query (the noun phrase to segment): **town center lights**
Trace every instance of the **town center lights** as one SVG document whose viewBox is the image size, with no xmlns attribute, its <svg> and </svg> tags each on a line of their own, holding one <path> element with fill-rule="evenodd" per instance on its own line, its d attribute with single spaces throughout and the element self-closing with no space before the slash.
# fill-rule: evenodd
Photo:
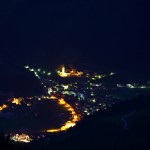
<svg viewBox="0 0 150 150">
<path fill-rule="evenodd" d="M 62 66 L 61 72 L 59 69 L 57 72 L 59 76 L 64 77 L 69 77 L 74 76 L 79 77 L 84 74 L 82 73 L 84 72 L 79 72 L 76 70 L 75 69 L 69 70 L 66 72 L 66 70 L 64 66 Z"/>
</svg>

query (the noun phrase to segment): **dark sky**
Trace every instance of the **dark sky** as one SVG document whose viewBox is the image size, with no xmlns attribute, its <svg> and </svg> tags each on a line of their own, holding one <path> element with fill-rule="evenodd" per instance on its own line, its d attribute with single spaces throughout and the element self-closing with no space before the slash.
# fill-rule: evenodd
<svg viewBox="0 0 150 150">
<path fill-rule="evenodd" d="M 53 2 L 51 1 L 13 0 L 8 1 L 4 0 L 0 2 L 0 49 L 3 54 L 14 57 L 23 61 L 28 62 L 32 61 L 39 65 L 45 65 L 49 66 L 54 63 L 58 63 L 62 61 L 69 62 L 69 58 L 75 58 L 76 61 L 83 63 L 91 63 L 98 65 L 99 67 L 126 68 L 136 68 L 149 70 L 149 57 L 148 52 L 150 48 L 150 35 L 149 6 L 145 0 L 81 0 L 67 1 L 57 0 Z"/>
</svg>

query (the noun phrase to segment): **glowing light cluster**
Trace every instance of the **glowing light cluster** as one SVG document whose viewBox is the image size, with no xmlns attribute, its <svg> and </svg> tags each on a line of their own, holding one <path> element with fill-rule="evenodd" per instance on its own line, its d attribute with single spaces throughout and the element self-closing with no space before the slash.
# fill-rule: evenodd
<svg viewBox="0 0 150 150">
<path fill-rule="evenodd" d="M 12 98 L 14 99 L 10 102 L 13 103 L 17 105 L 21 105 L 21 103 L 19 99 L 15 98 Z"/>
<path fill-rule="evenodd" d="M 66 72 L 66 70 L 64 66 L 63 65 L 61 72 L 59 69 L 57 72 L 59 76 L 64 77 L 68 77 L 75 76 L 79 77 L 84 74 L 82 73 L 84 72 L 78 72 L 78 71 L 73 69 L 70 71 Z"/>
<path fill-rule="evenodd" d="M 42 86 L 47 90 L 47 94 L 42 96 L 37 96 L 22 98 L 12 98 L 7 101 L 11 103 L 15 104 L 19 106 L 23 104 L 23 108 L 26 106 L 30 106 L 33 104 L 37 104 L 36 100 L 41 101 L 46 100 L 51 101 L 49 100 L 54 101 L 59 105 L 65 109 L 70 115 L 69 119 L 62 125 L 59 126 L 61 127 L 51 129 L 47 128 L 43 130 L 37 132 L 45 132 L 52 133 L 64 131 L 68 130 L 70 128 L 75 126 L 78 121 L 85 115 L 92 115 L 94 112 L 111 107 L 111 104 L 115 104 L 114 98 L 118 103 L 118 95 L 117 98 L 112 94 L 107 94 L 107 90 L 109 93 L 109 87 L 102 82 L 102 84 L 100 80 L 106 77 L 115 75 L 117 73 L 111 72 L 109 74 L 103 75 L 105 74 L 92 73 L 92 74 L 87 72 L 87 71 L 80 72 L 74 69 L 67 70 L 63 65 L 61 69 L 57 70 L 57 74 L 61 77 L 81 77 L 85 79 L 86 80 L 77 80 L 76 82 L 71 81 L 71 83 L 67 84 L 66 82 L 60 83 L 61 79 L 60 81 L 54 80 L 58 78 L 54 78 L 53 73 L 51 77 L 50 78 L 51 73 L 41 69 L 30 68 L 29 66 L 25 66 L 26 69 L 31 72 L 39 79 Z M 117 87 L 122 88 L 120 87 L 127 88 L 150 88 L 150 81 L 148 81 L 148 85 L 142 85 L 138 83 L 126 84 L 117 84 Z M 20 134 L 16 134 L 16 135 L 11 136 L 11 139 L 18 142 L 23 142 L 27 143 L 31 141 L 32 140 L 28 135 L 24 134 L 18 135 Z M 75 108 L 81 113 L 77 115 L 77 113 L 73 107 L 68 103 L 67 103 L 63 97 L 67 97 L 68 95 L 68 100 L 72 98 L 77 100 L 78 101 L 74 103 Z M 12 108 L 14 109 L 18 109 L 18 107 L 14 107 L 14 105 L 10 105 L 7 103 L 0 106 L 0 111 L 1 111 L 6 108 L 9 107 L 10 109 L 6 109 L 6 112 L 10 110 Z M 49 134 L 45 133 L 47 134 L 42 133 L 42 137 L 38 135 L 38 139 L 43 138 Z M 100 90 L 103 95 L 104 92 L 104 98 L 102 94 L 102 100 L 99 99 L 100 96 L 98 92 L 99 92 Z M 30 136 L 34 139 L 36 135 L 32 136 Z M 115 89 L 114 84 L 111 88 Z M 80 104 L 80 100 L 81 102 L 82 100 L 81 105 Z M 33 99 L 33 103 L 31 102 Z M 45 94 L 45 90 L 44 93 L 42 94 Z M 63 116 L 62 118 L 59 119 L 63 119 Z M 59 96 L 62 95 L 61 97 Z"/>
<path fill-rule="evenodd" d="M 9 106 L 5 105 L 7 104 L 2 104 L 4 105 L 0 106 L 0 111 L 1 111 Z"/>
<path fill-rule="evenodd" d="M 45 75 L 50 76 L 51 74 L 51 72 L 46 72 L 45 70 L 41 70 L 39 67 L 38 69 L 30 68 L 28 65 L 24 67 L 29 70 L 29 71 L 34 73 L 35 76 L 39 79 L 41 79 L 40 75 Z"/>
<path fill-rule="evenodd" d="M 13 140 L 17 142 L 22 142 L 29 143 L 32 139 L 27 135 L 22 133 L 21 135 L 17 134 L 11 137 L 11 140 Z"/>
</svg>

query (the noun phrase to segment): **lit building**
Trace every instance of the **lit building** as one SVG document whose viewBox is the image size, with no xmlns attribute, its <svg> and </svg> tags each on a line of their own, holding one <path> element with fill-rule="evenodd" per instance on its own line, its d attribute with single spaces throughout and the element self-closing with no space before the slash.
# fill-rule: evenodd
<svg viewBox="0 0 150 150">
<path fill-rule="evenodd" d="M 21 135 L 17 134 L 11 137 L 11 140 L 13 140 L 17 142 L 22 142 L 29 143 L 32 139 L 27 135 L 22 133 Z"/>
<path fill-rule="evenodd" d="M 79 77 L 84 74 L 82 73 L 84 72 L 78 72 L 77 70 L 73 69 L 70 71 L 66 72 L 66 70 L 64 66 L 63 65 L 61 72 L 59 69 L 57 72 L 59 76 L 64 77 L 68 77 L 75 76 Z"/>
</svg>

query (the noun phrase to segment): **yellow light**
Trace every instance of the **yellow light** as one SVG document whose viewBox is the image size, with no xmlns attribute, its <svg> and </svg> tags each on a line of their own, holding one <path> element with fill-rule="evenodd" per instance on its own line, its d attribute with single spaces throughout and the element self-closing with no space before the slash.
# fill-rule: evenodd
<svg viewBox="0 0 150 150">
<path fill-rule="evenodd" d="M 67 77 L 69 74 L 65 72 L 65 67 L 63 66 L 62 68 L 62 72 L 60 74 L 61 77 Z"/>
<path fill-rule="evenodd" d="M 17 105 L 21 105 L 21 103 L 19 99 L 15 98 L 14 97 L 11 103 L 13 103 Z"/>
<path fill-rule="evenodd" d="M 54 133 L 55 132 L 59 132 L 61 130 L 59 129 L 49 129 L 51 130 L 47 130 L 47 132 Z"/>
<path fill-rule="evenodd" d="M 67 103 L 63 100 L 63 99 L 59 99 L 59 100 L 58 104 L 63 105 Z"/>
<path fill-rule="evenodd" d="M 65 74 L 65 67 L 63 65 L 62 70 L 62 74 Z"/>
<path fill-rule="evenodd" d="M 56 96 L 51 96 L 50 99 L 57 99 Z"/>
<path fill-rule="evenodd" d="M 57 129 L 50 129 L 45 131 L 52 133 L 56 132 L 65 131 L 72 127 L 76 125 L 76 122 L 80 120 L 80 118 L 76 113 L 74 109 L 73 110 L 72 106 L 65 102 L 66 101 L 62 98 L 58 99 L 55 98 L 57 97 L 53 96 L 55 97 L 51 96 L 52 97 L 59 102 L 57 103 L 60 105 L 64 105 L 64 109 L 65 107 L 67 111 L 70 112 L 71 116 L 72 114 L 71 120 L 68 120 L 64 125 Z"/>
<path fill-rule="evenodd" d="M 7 104 L 2 104 L 4 105 L 0 106 L 0 111 L 1 111 L 9 106 L 5 105 Z"/>
<path fill-rule="evenodd" d="M 78 77 L 82 75 L 83 73 L 84 72 L 79 72 L 74 69 L 70 70 L 72 71 L 66 72 L 66 71 L 64 66 L 63 66 L 61 71 L 57 71 L 58 75 L 62 77 L 66 77 L 77 76 Z"/>
<path fill-rule="evenodd" d="M 68 111 L 74 111 L 74 109 L 73 108 L 69 108 Z"/>
<path fill-rule="evenodd" d="M 68 89 L 70 87 L 67 85 L 63 85 L 64 90 Z"/>
<path fill-rule="evenodd" d="M 10 138 L 13 140 L 17 142 L 23 142 L 28 143 L 32 140 L 28 135 L 24 134 L 18 135 L 20 134 L 17 134 L 12 137 Z"/>
</svg>

